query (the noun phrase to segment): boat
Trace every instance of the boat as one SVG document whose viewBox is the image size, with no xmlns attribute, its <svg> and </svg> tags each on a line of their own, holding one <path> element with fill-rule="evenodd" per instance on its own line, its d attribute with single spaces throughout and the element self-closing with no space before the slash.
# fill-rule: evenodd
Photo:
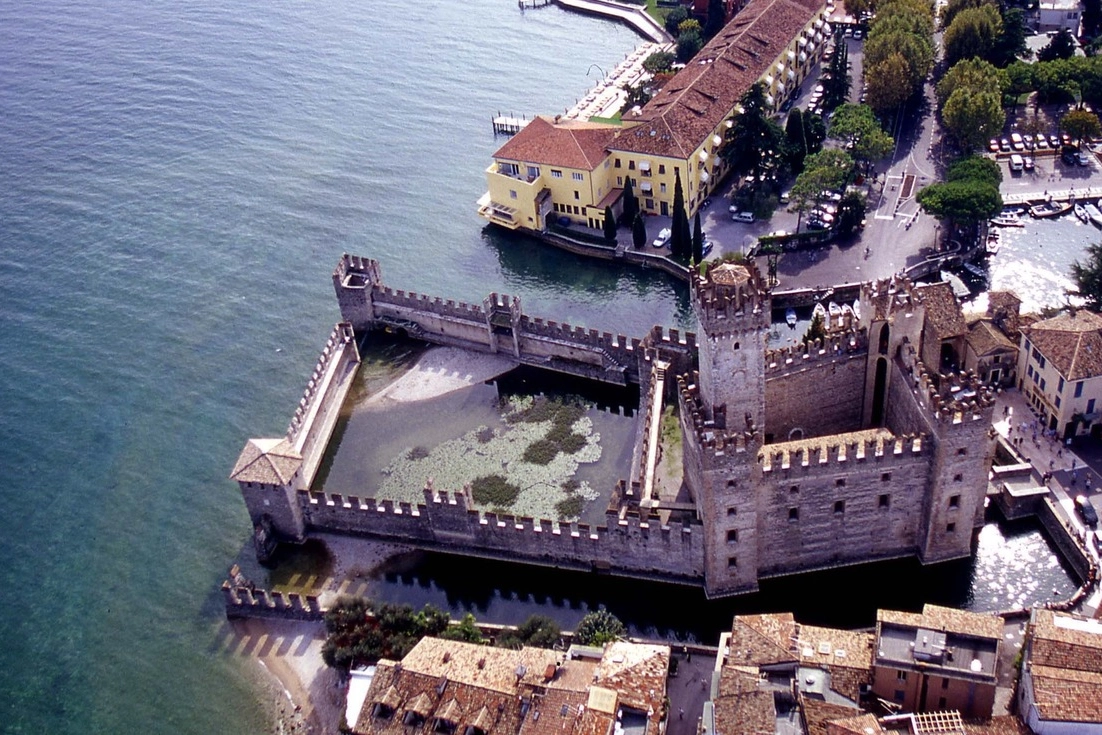
<svg viewBox="0 0 1102 735">
<path fill-rule="evenodd" d="M 982 268 L 975 264 L 968 262 L 963 264 L 964 270 L 975 277 L 982 280 L 986 280 L 986 274 Z"/>
<path fill-rule="evenodd" d="M 955 296 L 959 299 L 968 298 L 971 294 L 970 289 L 959 277 L 954 274 L 947 271 L 940 271 L 941 280 L 949 284 Z"/>
<path fill-rule="evenodd" d="M 861 317 L 860 314 L 860 301 L 856 299 L 853 303 L 852 308 L 855 320 L 859 322 Z"/>
<path fill-rule="evenodd" d="M 1030 214 L 1035 218 L 1041 219 L 1046 218 L 1053 218 L 1065 214 L 1072 209 L 1072 202 L 1060 202 L 1050 201 L 1043 204 L 1030 206 Z"/>
<path fill-rule="evenodd" d="M 837 316 L 841 316 L 842 310 L 840 306 L 835 302 L 832 301 L 828 303 L 828 309 L 829 315 L 833 317 Z"/>
<path fill-rule="evenodd" d="M 1076 202 L 1073 206 L 1073 211 L 1076 217 L 1081 221 L 1085 223 L 1088 222 L 1089 218 L 1084 206 Z"/>
<path fill-rule="evenodd" d="M 987 255 L 997 255 L 999 251 L 1000 241 L 999 233 L 996 229 L 989 233 L 985 246 L 985 251 Z"/>
<path fill-rule="evenodd" d="M 990 224 L 999 227 L 1023 227 L 1024 225 L 1018 214 L 1005 212 L 990 220 Z"/>
<path fill-rule="evenodd" d="M 821 302 L 817 302 L 813 309 L 812 318 L 819 317 L 825 325 L 828 321 L 829 317 L 827 310 L 822 304 Z"/>
<path fill-rule="evenodd" d="M 1096 226 L 1102 227 L 1102 213 L 1096 205 L 1092 203 L 1086 203 L 1083 207 L 1088 216 L 1089 220 Z"/>
<path fill-rule="evenodd" d="M 795 310 L 791 307 L 786 310 L 785 319 L 789 327 L 794 329 L 796 325 L 797 321 L 797 315 Z"/>
</svg>

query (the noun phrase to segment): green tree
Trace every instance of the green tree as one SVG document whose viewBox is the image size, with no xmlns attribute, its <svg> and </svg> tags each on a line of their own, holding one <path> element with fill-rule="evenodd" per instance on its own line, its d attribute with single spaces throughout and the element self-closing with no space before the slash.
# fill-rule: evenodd
<svg viewBox="0 0 1102 735">
<path fill-rule="evenodd" d="M 1000 95 L 1005 87 L 1009 85 L 1009 77 L 1008 72 L 1000 70 L 990 63 L 982 59 L 967 59 L 959 62 L 952 66 L 942 77 L 935 89 L 939 105 L 943 106 L 954 91 L 963 88 L 969 88 L 975 91 L 989 92 Z"/>
<path fill-rule="evenodd" d="M 632 181 L 631 177 L 627 177 L 625 183 L 622 196 L 622 218 L 626 221 L 632 221 L 640 211 L 638 200 L 634 192 Z"/>
<path fill-rule="evenodd" d="M 1002 15 L 1003 32 L 996 42 L 988 57 L 996 66 L 1003 68 L 1013 63 L 1020 57 L 1028 56 L 1029 52 L 1026 41 L 1026 31 L 1027 27 L 1024 10 L 1015 7 L 1005 6 Z"/>
<path fill-rule="evenodd" d="M 611 206 L 606 206 L 604 214 L 604 224 L 603 229 L 605 239 L 609 241 L 616 241 L 617 222 Z"/>
<path fill-rule="evenodd" d="M 726 5 L 724 0 L 709 0 L 707 10 L 707 16 L 704 31 L 704 35 L 709 39 L 715 36 L 724 26 L 726 22 Z"/>
<path fill-rule="evenodd" d="M 1039 61 L 1053 61 L 1059 59 L 1068 59 L 1073 56 L 1076 48 L 1076 42 L 1070 31 L 1065 28 L 1057 32 L 1051 39 L 1048 44 L 1039 51 L 1037 55 Z"/>
<path fill-rule="evenodd" d="M 826 335 L 825 324 L 820 312 L 814 313 L 810 324 L 802 339 L 803 343 L 806 344 L 823 339 Z"/>
<path fill-rule="evenodd" d="M 626 630 L 622 622 L 606 610 L 601 610 L 584 615 L 575 632 L 574 641 L 582 645 L 595 646 L 602 646 L 607 643 L 612 642 L 620 638 L 625 634 Z"/>
<path fill-rule="evenodd" d="M 421 611 L 416 614 L 415 621 L 419 634 L 423 636 L 437 636 L 445 630 L 450 623 L 450 616 L 442 610 L 430 604 L 426 604 Z"/>
<path fill-rule="evenodd" d="M 702 32 L 702 28 L 699 22 L 693 18 L 688 18 L 680 23 L 678 26 L 678 37 L 687 33 L 695 33 L 699 36 Z"/>
<path fill-rule="evenodd" d="M 773 166 L 780 155 L 784 134 L 779 125 L 771 119 L 766 101 L 765 88 L 763 82 L 756 82 L 740 97 L 738 109 L 726 134 L 726 144 L 722 150 L 724 158 L 733 173 L 738 176 L 750 174 L 758 177 L 769 167 Z"/>
<path fill-rule="evenodd" d="M 703 248 L 704 238 L 702 230 L 701 216 L 699 210 L 694 217 L 692 240 L 692 261 L 698 263 L 702 262 L 704 258 L 703 253 Z"/>
<path fill-rule="evenodd" d="M 1102 133 L 1102 127 L 1096 114 L 1087 110 L 1078 109 L 1070 111 L 1064 115 L 1060 122 L 1060 128 L 1072 138 L 1077 141 L 1077 145 L 1081 148 L 1083 139 L 1089 137 L 1099 137 Z"/>
<path fill-rule="evenodd" d="M 660 73 L 670 71 L 675 60 L 675 55 L 667 51 L 657 51 L 652 53 L 644 60 L 642 65 L 644 69 L 652 74 Z"/>
<path fill-rule="evenodd" d="M 852 173 L 854 164 L 852 157 L 843 150 L 827 148 L 806 158 L 804 170 L 797 177 L 791 191 L 791 197 L 795 202 L 798 213 L 797 231 L 802 221 L 802 216 L 812 202 L 818 202 L 824 192 L 838 191 L 847 184 Z"/>
<path fill-rule="evenodd" d="M 1086 300 L 1086 304 L 1089 309 L 1096 312 L 1102 310 L 1102 244 L 1095 243 L 1087 246 L 1086 251 L 1086 258 L 1084 262 L 1074 261 L 1071 267 L 1072 280 L 1076 283 L 1076 294 Z"/>
<path fill-rule="evenodd" d="M 638 211 L 634 218 L 632 226 L 632 238 L 635 249 L 643 249 L 647 241 L 647 237 L 645 219 L 642 213 Z"/>
<path fill-rule="evenodd" d="M 678 61 L 682 63 L 688 63 L 700 50 L 703 46 L 703 40 L 699 31 L 693 30 L 687 30 L 678 35 L 676 49 L 676 56 Z"/>
<path fill-rule="evenodd" d="M 823 82 L 823 91 L 824 107 L 832 109 L 843 103 L 849 95 L 851 80 L 848 70 L 848 46 L 842 40 L 842 33 L 839 29 Z"/>
<path fill-rule="evenodd" d="M 958 13 L 965 10 L 978 8 L 987 5 L 995 5 L 994 0 L 948 0 L 946 6 L 942 9 L 939 18 L 942 29 L 946 29 L 952 24 Z"/>
<path fill-rule="evenodd" d="M 1001 94 L 975 90 L 963 86 L 952 93 L 942 109 L 942 118 L 947 131 L 951 133 L 965 152 L 970 152 L 982 147 L 988 139 L 997 135 L 1002 129 L 1005 122 L 1005 112 L 1001 103 Z"/>
<path fill-rule="evenodd" d="M 1002 199 L 997 188 L 984 182 L 972 180 L 938 182 L 928 186 L 918 192 L 916 199 L 924 211 L 936 217 L 961 222 L 974 223 L 997 215 L 1003 206 Z"/>
<path fill-rule="evenodd" d="M 802 111 L 797 107 L 793 107 L 788 116 L 785 127 L 785 144 L 784 149 L 790 168 L 797 173 L 802 169 L 804 159 L 808 153 L 808 149 Z"/>
<path fill-rule="evenodd" d="M 836 111 L 828 132 L 830 138 L 844 142 L 851 151 L 855 159 L 866 163 L 880 159 L 889 154 L 894 146 L 894 139 L 884 131 L 870 107 L 866 105 L 844 104 Z"/>
<path fill-rule="evenodd" d="M 1035 88 L 1034 75 L 1034 65 L 1020 61 L 1015 61 L 1004 69 L 1004 75 L 1005 81 L 1004 94 L 1012 97 L 1015 108 L 1020 96 L 1029 92 Z"/>
<path fill-rule="evenodd" d="M 479 644 L 484 642 L 484 639 L 473 614 L 467 613 L 459 622 L 451 626 L 441 633 L 439 637 L 446 639 Z"/>
<path fill-rule="evenodd" d="M 552 619 L 544 615 L 530 615 L 526 620 L 514 629 L 505 629 L 495 638 L 495 645 L 502 648 L 519 649 L 525 646 L 530 646 L 542 648 L 551 648 L 559 643 L 561 636 L 561 630 L 558 624 Z"/>
<path fill-rule="evenodd" d="M 879 113 L 884 114 L 895 110 L 910 98 L 912 91 L 909 65 L 904 57 L 898 53 L 894 53 L 875 65 L 866 68 L 867 92 L 866 98 L 870 106 Z"/>
<path fill-rule="evenodd" d="M 691 254 L 691 234 L 688 227 L 688 221 L 681 181 L 679 171 L 675 171 L 674 194 L 672 213 L 671 236 L 671 254 L 677 259 L 687 259 Z"/>
<path fill-rule="evenodd" d="M 865 217 L 867 206 L 866 197 L 859 191 L 847 191 L 839 203 L 836 224 L 839 235 L 847 236 L 853 233 L 861 224 Z"/>
<path fill-rule="evenodd" d="M 813 113 L 805 112 L 802 117 L 804 128 L 804 135 L 806 142 L 808 155 L 819 152 L 822 148 L 827 136 L 826 124 L 822 115 Z"/>
<path fill-rule="evenodd" d="M 854 18 L 859 20 L 863 14 L 870 12 L 874 9 L 875 3 L 871 0 L 844 0 L 843 3 L 846 13 Z"/>
<path fill-rule="evenodd" d="M 997 189 L 1003 180 L 1002 169 L 998 163 L 991 159 L 983 156 L 967 156 L 958 159 L 949 165 L 946 175 L 946 181 L 958 181 L 971 180 L 987 184 Z"/>
<path fill-rule="evenodd" d="M 679 5 L 671 10 L 667 15 L 664 24 L 666 31 L 672 36 L 677 37 L 680 24 L 690 17 L 689 11 L 683 6 Z"/>
<path fill-rule="evenodd" d="M 943 41 L 947 63 L 951 65 L 961 60 L 976 57 L 989 58 L 1003 32 L 1002 17 L 993 5 L 983 5 L 979 7 L 962 10 L 945 31 Z"/>
</svg>

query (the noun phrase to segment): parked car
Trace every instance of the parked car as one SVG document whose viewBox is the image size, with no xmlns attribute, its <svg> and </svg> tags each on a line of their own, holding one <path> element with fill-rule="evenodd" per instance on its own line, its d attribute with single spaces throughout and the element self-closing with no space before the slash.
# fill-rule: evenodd
<svg viewBox="0 0 1102 735">
<path fill-rule="evenodd" d="M 656 248 L 662 248 L 666 246 L 672 237 L 672 232 L 670 228 L 663 228 L 658 234 L 658 235 L 651 245 Z"/>
<path fill-rule="evenodd" d="M 1055 134 L 1051 134 L 1048 138 L 1049 145 L 1054 148 L 1058 148 L 1061 142 L 1059 136 Z"/>
<path fill-rule="evenodd" d="M 1099 520 L 1098 515 L 1088 497 L 1084 495 L 1078 495 L 1074 501 L 1076 511 L 1086 525 L 1093 527 L 1097 525 Z"/>
<path fill-rule="evenodd" d="M 1011 133 L 1011 146 L 1014 151 L 1022 151 L 1026 148 L 1022 137 L 1019 133 Z"/>
<path fill-rule="evenodd" d="M 856 29 L 855 31 L 854 29 L 853 37 L 855 40 L 859 40 L 863 38 L 863 33 L 861 29 Z"/>
<path fill-rule="evenodd" d="M 732 220 L 736 222 L 747 223 L 753 223 L 755 220 L 754 216 L 752 212 L 745 211 L 743 212 L 738 212 L 732 215 Z"/>
<path fill-rule="evenodd" d="M 988 148 L 990 152 L 996 153 L 1000 151 L 998 139 L 992 138 L 989 142 Z"/>
<path fill-rule="evenodd" d="M 1089 165 L 1089 158 L 1085 151 L 1080 150 L 1076 154 L 1076 163 L 1080 166 L 1085 166 Z"/>
<path fill-rule="evenodd" d="M 733 214 L 737 214 L 739 210 L 739 206 L 735 204 L 731 204 L 729 207 L 729 213 Z"/>
<path fill-rule="evenodd" d="M 1009 168 L 1011 172 L 1021 172 L 1024 168 L 1024 159 L 1020 154 L 1014 153 L 1009 157 Z"/>
<path fill-rule="evenodd" d="M 1005 152 L 1010 152 L 1011 148 L 1010 140 L 1004 137 L 1000 139 L 1000 151 Z"/>
<path fill-rule="evenodd" d="M 1035 149 L 1042 149 L 1048 147 L 1048 141 L 1046 137 L 1041 133 L 1037 133 L 1035 137 Z"/>
<path fill-rule="evenodd" d="M 714 245 L 711 241 L 705 240 L 702 246 L 702 253 L 704 257 L 707 257 L 713 249 Z"/>
<path fill-rule="evenodd" d="M 779 199 L 780 204 L 788 204 L 790 201 L 790 191 L 785 191 L 780 194 Z"/>
<path fill-rule="evenodd" d="M 1066 146 L 1061 149 L 1061 160 L 1068 165 L 1076 165 L 1078 161 L 1078 152 L 1072 147 Z"/>
<path fill-rule="evenodd" d="M 1035 168 L 1035 164 L 1034 159 L 1030 156 L 1026 156 L 1023 161 L 1024 171 L 1033 171 Z"/>
</svg>

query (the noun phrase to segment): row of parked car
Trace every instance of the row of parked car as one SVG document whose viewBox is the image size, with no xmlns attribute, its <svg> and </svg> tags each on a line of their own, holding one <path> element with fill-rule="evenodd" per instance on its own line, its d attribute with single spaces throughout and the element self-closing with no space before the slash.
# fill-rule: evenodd
<svg viewBox="0 0 1102 735">
<path fill-rule="evenodd" d="M 998 139 L 992 138 L 989 142 L 989 151 L 993 153 L 1006 152 L 1021 152 L 1027 149 L 1042 150 L 1050 147 L 1054 149 L 1064 146 L 1070 146 L 1072 141 L 1069 135 L 1065 133 L 1059 135 L 1053 134 L 1047 136 L 1038 132 L 1034 137 L 1028 134 L 1024 135 L 1015 132 L 1011 134 L 1009 138 L 1005 137 Z"/>
<path fill-rule="evenodd" d="M 659 249 L 669 247 L 672 237 L 672 230 L 669 228 L 664 228 L 659 231 L 658 236 L 652 241 L 652 246 Z M 705 257 L 713 250 L 714 244 L 705 238 L 703 245 L 703 254 Z"/>
</svg>

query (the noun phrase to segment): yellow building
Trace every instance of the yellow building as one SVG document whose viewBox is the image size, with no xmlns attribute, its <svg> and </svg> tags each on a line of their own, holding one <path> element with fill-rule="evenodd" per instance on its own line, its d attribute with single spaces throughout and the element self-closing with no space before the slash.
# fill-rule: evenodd
<svg viewBox="0 0 1102 735">
<path fill-rule="evenodd" d="M 621 194 L 630 178 L 644 212 L 671 217 L 675 179 L 679 174 L 690 218 L 727 173 L 721 153 L 739 98 L 758 80 L 766 85 L 767 103 L 774 107 L 793 95 L 821 56 L 829 29 L 825 22 L 827 12 L 823 0 L 751 0 L 641 111 L 626 114 L 619 126 L 538 117 L 494 154 L 494 163 L 486 170 L 488 191 L 479 201 L 479 213 L 491 222 L 513 229 L 546 230 L 551 214 L 588 227 L 602 228 L 606 205 L 619 215 Z"/>
</svg>

